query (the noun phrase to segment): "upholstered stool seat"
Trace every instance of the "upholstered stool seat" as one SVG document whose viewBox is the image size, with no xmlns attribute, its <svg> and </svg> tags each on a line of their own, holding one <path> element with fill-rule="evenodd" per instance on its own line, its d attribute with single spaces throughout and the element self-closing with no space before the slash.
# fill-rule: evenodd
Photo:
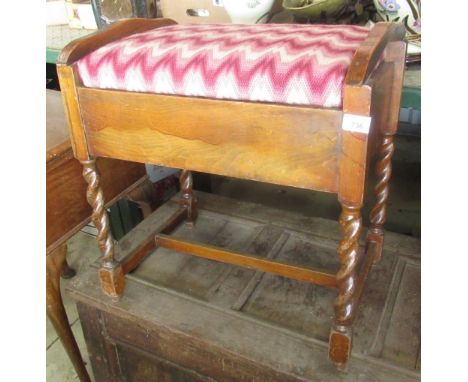
<svg viewBox="0 0 468 382">
<path fill-rule="evenodd" d="M 271 273 L 336 289 L 335 317 L 330 334 L 329 356 L 338 368 L 344 368 L 349 360 L 352 344 L 352 326 L 369 272 L 382 253 L 392 155 L 394 150 L 393 136 L 397 129 L 406 52 L 405 31 L 403 24 L 379 23 L 369 30 L 363 27 L 340 25 L 178 25 L 170 19 L 128 19 L 114 24 L 97 33 L 71 43 L 61 52 L 57 67 L 72 137 L 74 156 L 82 162 L 88 186 L 87 198 L 94 211 L 93 216 L 102 257 L 99 275 L 103 291 L 114 299 L 121 296 L 125 288 L 125 276 L 158 247 Z M 338 272 L 300 267 L 294 264 L 232 251 L 178 238 L 170 235 L 182 220 L 193 226 L 197 217 L 197 200 L 192 188 L 192 170 L 337 194 L 342 210 L 339 220 L 343 235 L 337 250 L 340 263 Z M 141 233 L 142 242 L 126 244 L 131 247 L 122 259 L 120 244 L 113 241 L 104 207 L 105 203 L 96 166 L 98 156 L 180 168 L 180 209 L 159 228 L 152 232 Z M 365 247 L 359 246 L 363 223 L 361 215 L 369 169 L 375 158 L 377 180 L 374 190 L 376 200 L 371 212 Z"/>
<path fill-rule="evenodd" d="M 174 25 L 155 29 L 125 37 L 101 47 L 78 61 L 77 66 L 84 85 L 88 87 L 223 99 L 305 105 L 334 108 L 342 105 L 342 91 L 345 77 L 355 51 L 369 33 L 367 28 L 357 26 L 276 24 L 272 25 Z"/>
</svg>

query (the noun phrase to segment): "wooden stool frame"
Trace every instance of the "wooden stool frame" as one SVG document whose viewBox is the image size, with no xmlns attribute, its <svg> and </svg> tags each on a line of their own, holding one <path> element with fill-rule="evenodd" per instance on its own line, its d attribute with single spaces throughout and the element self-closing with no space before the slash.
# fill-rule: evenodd
<svg viewBox="0 0 468 382">
<path fill-rule="evenodd" d="M 335 109 L 187 97 L 87 88 L 82 85 L 75 65 L 76 61 L 103 45 L 129 35 L 176 23 L 167 19 L 128 19 L 116 23 L 104 30 L 70 43 L 61 53 L 57 66 L 75 155 L 84 165 L 84 176 L 88 183 L 87 199 L 93 208 L 93 219 L 98 231 L 98 243 L 103 256 L 99 275 L 103 291 L 112 298 L 123 294 L 126 275 L 157 247 L 164 247 L 188 254 L 250 268 L 337 289 L 338 295 L 335 304 L 335 319 L 329 339 L 329 357 L 339 369 L 344 368 L 350 356 L 352 337 L 351 327 L 368 274 L 373 263 L 379 260 L 382 252 L 392 154 L 394 149 L 393 136 L 397 130 L 406 51 L 403 25 L 379 22 L 355 53 L 345 80 L 343 109 Z M 339 219 L 343 235 L 337 250 L 341 266 L 336 274 L 317 269 L 302 268 L 294 265 L 173 238 L 168 234 L 183 221 L 193 224 L 196 218 L 196 198 L 192 191 L 191 170 L 273 183 L 314 190 L 336 193 L 342 209 Z M 106 157 L 181 168 L 181 208 L 151 240 L 143 241 L 121 264 L 115 260 L 115 253 L 119 250 L 111 236 L 95 161 L 95 157 Z M 359 268 L 360 250 L 358 242 L 362 231 L 361 210 L 367 173 L 372 156 L 377 156 L 375 193 L 376 203 L 371 211 L 364 258 Z M 359 126 L 344 126 L 344 119 L 349 117 Z M 369 124 L 359 122 L 359 116 Z"/>
</svg>

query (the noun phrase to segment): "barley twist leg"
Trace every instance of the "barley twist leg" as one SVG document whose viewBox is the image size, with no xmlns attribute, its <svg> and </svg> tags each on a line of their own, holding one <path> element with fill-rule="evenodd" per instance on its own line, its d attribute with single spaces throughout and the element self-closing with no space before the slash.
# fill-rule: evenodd
<svg viewBox="0 0 468 382">
<path fill-rule="evenodd" d="M 92 219 L 98 231 L 97 238 L 99 248 L 102 254 L 101 265 L 99 272 L 102 289 L 107 294 L 112 297 L 116 297 L 120 296 L 124 288 L 124 274 L 121 266 L 114 258 L 114 242 L 110 232 L 110 226 L 108 217 L 105 209 L 105 205 L 103 193 L 100 183 L 100 178 L 96 166 L 95 160 L 89 160 L 87 161 L 82 161 L 83 167 L 83 175 L 88 184 L 87 193 L 87 199 L 93 210 Z"/>
<path fill-rule="evenodd" d="M 359 257 L 359 239 L 362 228 L 362 220 L 360 212 L 360 208 L 350 206 L 342 205 L 342 211 L 339 221 L 343 234 L 343 238 L 340 242 L 337 250 L 340 261 L 340 268 L 336 276 L 338 288 L 338 296 L 335 302 L 335 322 L 330 334 L 329 347 L 329 356 L 336 366 L 342 370 L 345 366 L 350 356 L 352 341 L 352 335 L 351 326 L 356 306 L 355 296 L 357 277 L 356 268 Z"/>
<path fill-rule="evenodd" d="M 367 245 L 371 242 L 375 242 L 378 246 L 374 260 L 374 262 L 378 262 L 380 259 L 383 246 L 384 236 L 384 226 L 387 215 L 387 203 L 389 192 L 389 181 L 391 177 L 392 169 L 391 161 L 394 151 L 394 140 L 393 135 L 384 135 L 379 150 L 379 159 L 376 165 L 375 172 L 376 170 L 377 182 L 374 191 L 376 202 L 370 213 L 370 225 L 367 236 Z"/>
</svg>

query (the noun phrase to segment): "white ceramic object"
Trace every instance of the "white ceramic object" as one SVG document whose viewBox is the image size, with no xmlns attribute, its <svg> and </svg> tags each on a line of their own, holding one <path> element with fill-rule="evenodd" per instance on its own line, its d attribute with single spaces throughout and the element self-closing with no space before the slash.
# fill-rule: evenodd
<svg viewBox="0 0 468 382">
<path fill-rule="evenodd" d="M 92 7 L 90 3 L 73 3 L 72 0 L 68 0 L 65 2 L 68 18 L 68 23 L 70 28 L 75 29 L 88 29 L 93 30 L 97 29 L 97 26 Z"/>
<path fill-rule="evenodd" d="M 160 0 L 160 6 L 163 17 L 172 19 L 181 24 L 231 23 L 231 19 L 224 8 L 221 0 L 170 0 Z"/>
<path fill-rule="evenodd" d="M 260 21 L 260 19 L 264 20 L 264 16 L 270 12 L 275 0 L 223 0 L 224 7 L 231 18 L 233 24 L 254 24 Z"/>
<path fill-rule="evenodd" d="M 68 23 L 68 19 L 67 12 L 64 0 L 48 0 L 46 3 L 46 25 L 59 25 Z"/>
<path fill-rule="evenodd" d="M 374 0 L 375 6 L 380 17 L 385 21 L 403 22 L 408 34 L 419 35 L 421 26 L 420 9 L 420 0 Z"/>
</svg>

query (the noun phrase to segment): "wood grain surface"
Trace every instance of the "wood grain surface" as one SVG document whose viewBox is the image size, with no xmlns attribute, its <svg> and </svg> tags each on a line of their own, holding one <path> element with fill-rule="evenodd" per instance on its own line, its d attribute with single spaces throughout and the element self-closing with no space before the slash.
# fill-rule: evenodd
<svg viewBox="0 0 468 382">
<path fill-rule="evenodd" d="M 88 144 L 93 155 L 146 162 L 198 171 L 332 192 L 336 192 L 336 156 L 338 129 L 341 123 L 341 111 L 269 104 L 226 101 L 82 88 L 78 88 L 80 103 Z"/>
</svg>

